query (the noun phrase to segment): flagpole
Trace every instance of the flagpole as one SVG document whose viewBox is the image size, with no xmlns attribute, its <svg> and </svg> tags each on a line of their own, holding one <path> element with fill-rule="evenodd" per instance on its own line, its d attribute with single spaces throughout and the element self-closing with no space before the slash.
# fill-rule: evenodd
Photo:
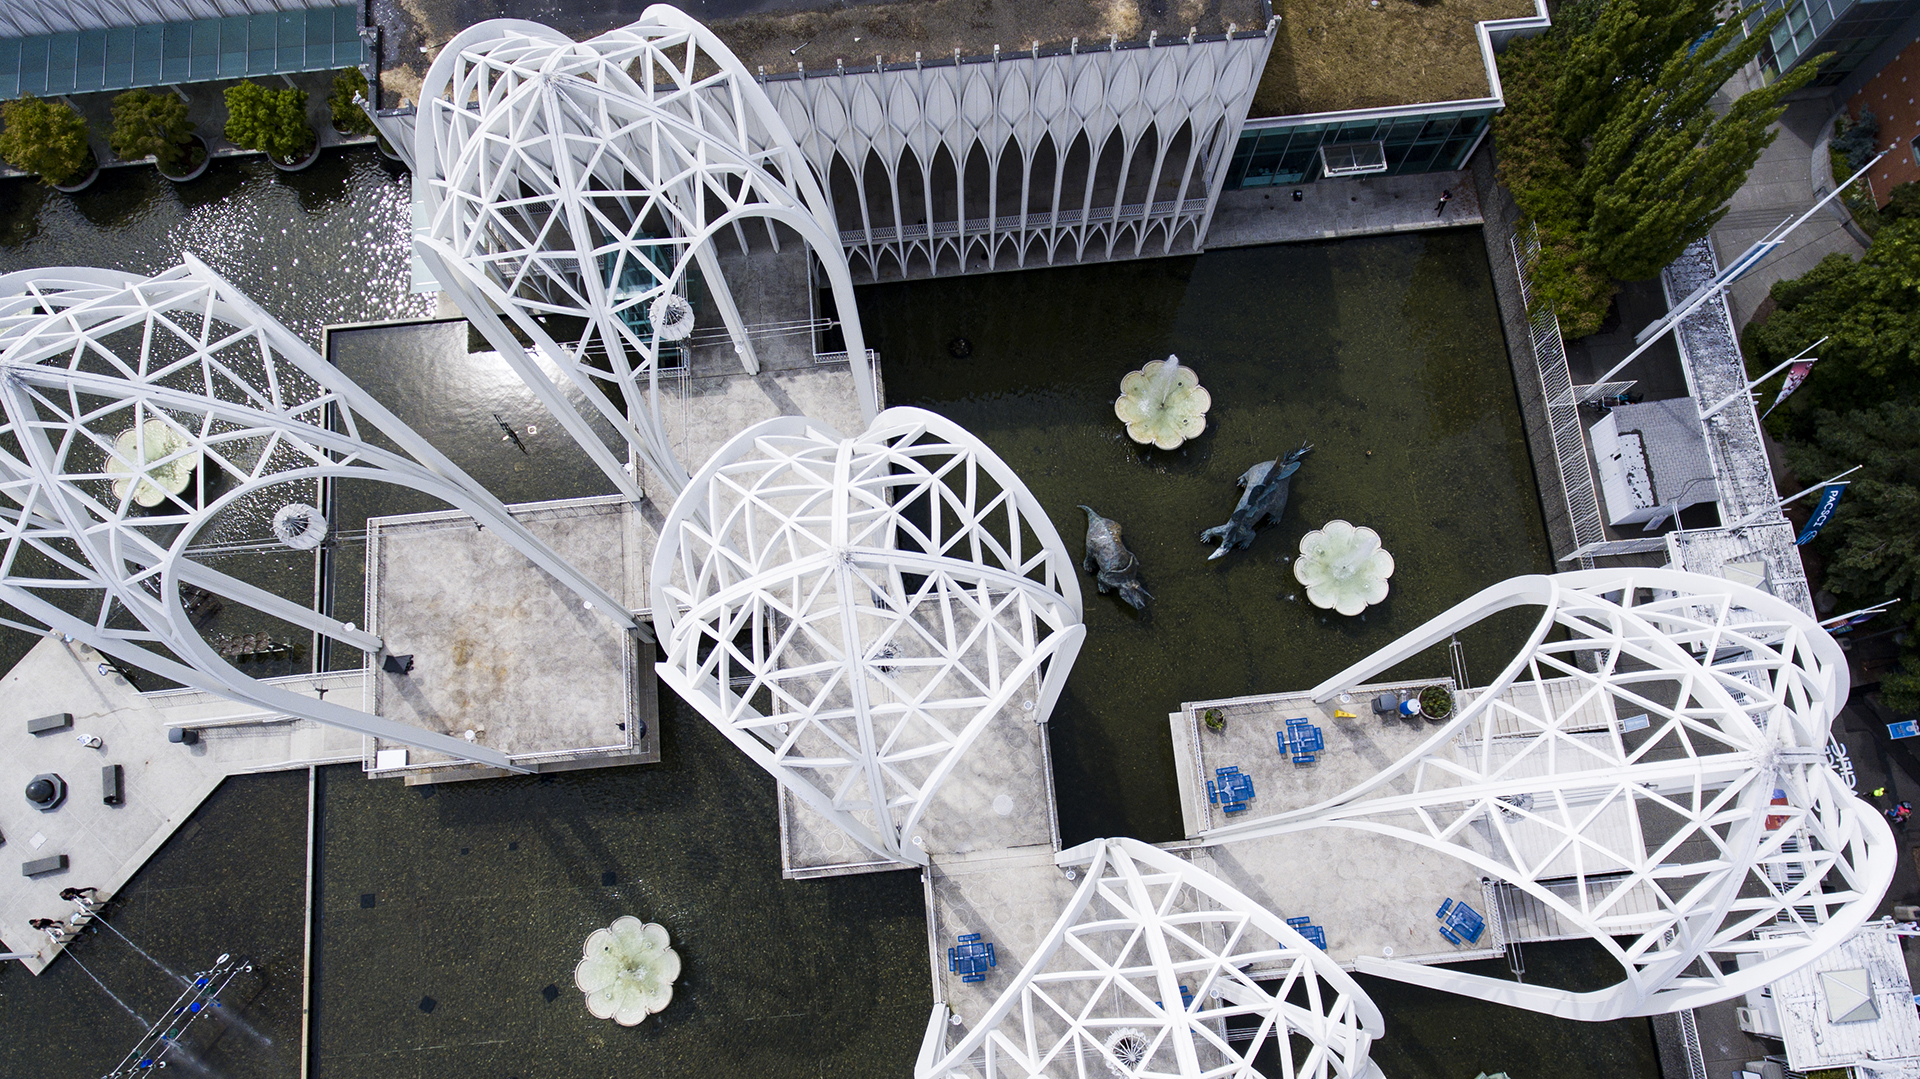
<svg viewBox="0 0 1920 1079">
<path fill-rule="evenodd" d="M 1773 512 L 1779 512 L 1787 505 L 1804 497 L 1838 483 L 1844 486 L 1851 482 L 1841 483 L 1845 478 L 1864 467 L 1856 465 L 1829 480 L 1806 489 L 1776 503 Z M 1747 527 L 1754 519 L 1768 511 L 1756 511 L 1730 525 L 1726 526 L 1729 530 Z"/>
<path fill-rule="evenodd" d="M 1702 420 L 1706 419 L 1714 415 L 1733 401 L 1742 397 L 1749 397 L 1757 387 L 1778 373 L 1805 359 L 1807 355 L 1829 338 L 1824 336 L 1798 354 L 1783 362 L 1759 377 L 1747 383 L 1743 390 L 1730 395 L 1700 415 Z M 1815 357 L 1812 362 L 1818 362 L 1819 357 Z"/>
<path fill-rule="evenodd" d="M 1849 620 L 1863 615 L 1883 613 L 1893 605 L 1902 601 L 1899 597 L 1864 608 L 1824 620 L 1819 624 L 1824 628 L 1831 629 L 1843 624 Z"/>
</svg>

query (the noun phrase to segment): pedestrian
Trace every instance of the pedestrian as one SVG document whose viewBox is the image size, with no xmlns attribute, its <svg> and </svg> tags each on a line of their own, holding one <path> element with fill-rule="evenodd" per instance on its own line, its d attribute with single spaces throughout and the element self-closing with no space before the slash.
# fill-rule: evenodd
<svg viewBox="0 0 1920 1079">
<path fill-rule="evenodd" d="M 63 889 L 58 895 L 61 900 L 72 901 L 85 896 L 91 903 L 98 893 L 96 887 L 88 886 L 86 887 L 71 887 Z"/>
<path fill-rule="evenodd" d="M 1443 189 L 1439 197 L 1436 209 L 1436 216 L 1442 216 L 1451 197 L 1450 190 Z"/>
<path fill-rule="evenodd" d="M 1911 802 L 1903 800 L 1890 809 L 1886 811 L 1886 815 L 1892 823 L 1904 825 L 1912 814 L 1913 808 Z"/>
<path fill-rule="evenodd" d="M 36 918 L 30 920 L 29 924 L 32 929 L 39 930 L 46 930 L 60 924 L 57 920 L 45 918 Z"/>
</svg>

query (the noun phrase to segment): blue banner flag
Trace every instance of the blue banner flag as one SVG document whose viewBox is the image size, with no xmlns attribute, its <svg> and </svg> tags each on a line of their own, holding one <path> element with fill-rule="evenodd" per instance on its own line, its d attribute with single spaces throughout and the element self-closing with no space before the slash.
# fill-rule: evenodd
<svg viewBox="0 0 1920 1079">
<path fill-rule="evenodd" d="M 1812 540 L 1832 517 L 1836 507 L 1845 489 L 1846 484 L 1833 484 L 1823 490 L 1820 500 L 1809 521 L 1796 540 L 1796 545 L 1804 545 Z"/>
</svg>

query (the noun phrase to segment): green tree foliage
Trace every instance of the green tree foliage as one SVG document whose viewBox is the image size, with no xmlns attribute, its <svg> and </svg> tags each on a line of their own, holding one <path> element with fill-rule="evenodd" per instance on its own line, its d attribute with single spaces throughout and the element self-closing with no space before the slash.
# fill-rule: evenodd
<svg viewBox="0 0 1920 1079">
<path fill-rule="evenodd" d="M 48 182 L 58 184 L 81 178 L 88 170 L 92 155 L 88 144 L 86 123 L 78 113 L 64 103 L 27 96 L 0 105 L 0 158 L 17 168 L 35 173 Z"/>
<path fill-rule="evenodd" d="M 1812 439 L 1787 446 L 1787 459 L 1800 475 L 1832 475 L 1861 464 L 1834 516 L 1813 543 L 1827 557 L 1824 586 L 1857 608 L 1900 596 L 1907 600 L 1884 619 L 1902 618 L 1909 626 L 1909 640 L 1902 658 L 1903 671 L 1886 677 L 1881 685 L 1884 703 L 1902 712 L 1920 712 L 1920 634 L 1916 634 L 1916 612 L 1920 612 L 1920 574 L 1920 405 L 1904 402 L 1882 402 L 1875 406 L 1842 413 L 1821 409 L 1814 414 Z"/>
<path fill-rule="evenodd" d="M 344 133 L 363 136 L 375 134 L 375 128 L 371 119 L 357 102 L 356 97 L 369 99 L 367 78 L 359 68 L 345 68 L 338 72 L 333 80 L 329 103 L 333 126 Z"/>
<path fill-rule="evenodd" d="M 1776 432 L 1799 440 L 1812 437 L 1816 407 L 1843 410 L 1865 407 L 1885 400 L 1920 399 L 1920 218 L 1901 213 L 1878 232 L 1870 249 L 1857 261 L 1838 253 L 1828 256 L 1802 277 L 1776 282 L 1769 293 L 1776 309 L 1762 322 L 1749 323 L 1742 340 L 1750 371 L 1761 373 L 1826 337 L 1817 354 L 1821 360 L 1789 406 L 1775 412 L 1768 423 Z"/>
<path fill-rule="evenodd" d="M 297 89 L 270 90 L 250 81 L 243 81 L 226 90 L 225 99 L 229 116 L 225 129 L 226 137 L 240 148 L 262 151 L 283 163 L 303 158 L 313 147 L 317 137 L 306 118 L 307 92 Z"/>
<path fill-rule="evenodd" d="M 1554 305 L 1569 337 L 1597 330 L 1618 280 L 1648 279 L 1710 229 L 1774 135 L 1768 128 L 1784 109 L 1781 99 L 1813 78 L 1820 61 L 1804 63 L 1792 74 L 1742 96 L 1722 114 L 1710 108 L 1713 97 L 1755 54 L 1781 13 L 1760 22 L 1750 36 L 1741 34 L 1742 15 L 1717 26 L 1714 0 L 1610 0 L 1572 6 L 1560 25 L 1541 37 L 1511 44 L 1499 63 L 1508 107 L 1494 122 L 1503 178 L 1524 214 L 1540 231 L 1542 249 L 1530 282 L 1539 301 Z"/>
<path fill-rule="evenodd" d="M 191 167 L 188 157 L 193 148 L 193 132 L 196 125 L 187 119 L 188 103 L 173 93 L 157 93 L 144 89 L 132 89 L 116 96 L 112 105 L 112 125 L 109 136 L 110 147 L 121 159 L 132 160 L 154 156 L 163 172 L 178 175 Z"/>
</svg>

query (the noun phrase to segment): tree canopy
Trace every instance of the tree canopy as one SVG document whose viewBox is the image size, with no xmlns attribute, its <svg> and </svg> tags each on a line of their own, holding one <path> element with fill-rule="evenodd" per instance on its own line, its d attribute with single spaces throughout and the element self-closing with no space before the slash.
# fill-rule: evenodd
<svg viewBox="0 0 1920 1079">
<path fill-rule="evenodd" d="M 368 98 L 368 81 L 360 69 L 351 67 L 340 70 L 334 78 L 328 102 L 333 126 L 344 133 L 356 135 L 371 135 L 375 133 L 374 123 L 355 98 Z"/>
<path fill-rule="evenodd" d="M 1775 309 L 1762 321 L 1750 322 L 1741 339 L 1752 372 L 1763 372 L 1826 337 L 1817 354 L 1821 360 L 1789 405 L 1775 412 L 1768 425 L 1778 433 L 1801 439 L 1812 436 L 1816 408 L 1846 410 L 1892 399 L 1920 399 L 1920 218 L 1901 214 L 1880 230 L 1866 253 L 1857 261 L 1841 253 L 1829 255 L 1802 277 L 1776 282 L 1769 291 Z"/>
<path fill-rule="evenodd" d="M 117 95 L 112 103 L 112 124 L 108 142 L 115 155 L 130 161 L 153 155 L 163 173 L 180 174 L 190 167 L 188 156 L 193 147 L 194 123 L 188 120 L 188 103 L 173 93 L 156 93 L 146 89 L 133 89 Z"/>
<path fill-rule="evenodd" d="M 35 173 L 48 182 L 58 184 L 81 178 L 88 169 L 92 154 L 88 142 L 86 121 L 73 109 L 62 103 L 27 95 L 0 105 L 0 158 L 17 168 Z"/>
<path fill-rule="evenodd" d="M 1901 596 L 1906 602 L 1886 618 L 1899 618 L 1909 625 L 1908 643 L 1902 657 L 1903 672 L 1886 676 L 1882 683 L 1883 701 L 1901 712 L 1920 712 L 1920 663 L 1920 638 L 1913 632 L 1920 609 L 1916 586 L 1920 584 L 1920 404 L 1884 401 L 1874 406 L 1841 413 L 1821 408 L 1813 415 L 1811 439 L 1787 444 L 1787 459 L 1801 476 L 1829 476 L 1860 464 L 1834 516 L 1812 543 L 1827 558 L 1823 585 L 1856 609 Z"/>
<path fill-rule="evenodd" d="M 250 81 L 243 81 L 225 90 L 225 99 L 229 116 L 225 128 L 226 137 L 240 148 L 261 151 L 282 162 L 289 162 L 302 158 L 314 147 L 317 137 L 306 117 L 307 91 L 292 88 L 270 90 Z"/>
<path fill-rule="evenodd" d="M 1714 225 L 1774 134 L 1769 128 L 1784 108 L 1782 98 L 1811 80 L 1821 61 L 1810 61 L 1770 85 L 1745 93 L 1722 114 L 1710 108 L 1715 95 L 1755 54 L 1782 13 L 1777 12 L 1743 35 L 1740 16 L 1717 24 L 1714 0 L 1609 0 L 1603 4 L 1569 5 L 1559 25 L 1540 37 L 1511 43 L 1499 63 L 1508 107 L 1494 122 L 1503 182 L 1540 234 L 1541 252 L 1531 274 L 1537 299 L 1554 306 L 1570 338 L 1597 330 L 1618 281 L 1650 278 Z"/>
</svg>

